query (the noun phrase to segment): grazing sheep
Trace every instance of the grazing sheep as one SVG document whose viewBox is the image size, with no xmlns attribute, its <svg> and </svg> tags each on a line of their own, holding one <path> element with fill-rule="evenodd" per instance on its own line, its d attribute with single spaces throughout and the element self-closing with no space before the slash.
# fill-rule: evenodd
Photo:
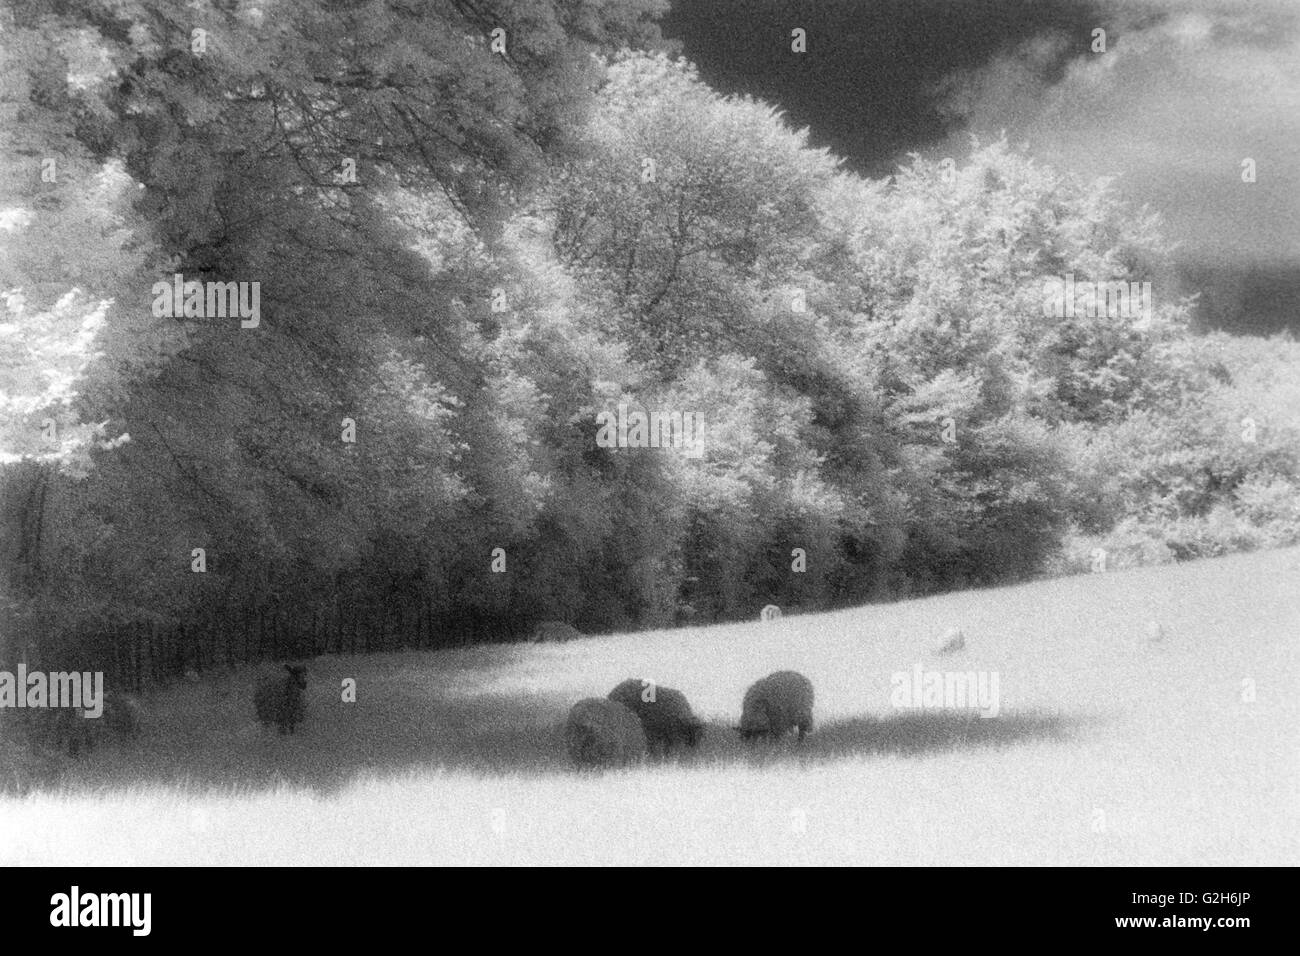
<svg viewBox="0 0 1300 956">
<path fill-rule="evenodd" d="M 778 620 L 782 618 L 782 612 L 780 607 L 773 604 L 769 604 L 762 609 L 760 616 L 761 621 L 768 622 Z"/>
<path fill-rule="evenodd" d="M 47 742 L 54 750 L 75 757 L 83 755 L 94 749 L 102 732 L 101 718 L 90 718 L 85 716 L 85 712 L 81 707 L 69 708 L 60 707 L 50 711 L 50 721 Z"/>
<path fill-rule="evenodd" d="M 258 721 L 265 725 L 277 725 L 281 734 L 293 734 L 295 726 L 306 719 L 306 701 L 304 692 L 306 687 L 306 666 L 285 664 L 284 668 L 287 673 L 279 676 L 269 676 L 261 681 L 255 690 L 254 703 Z"/>
<path fill-rule="evenodd" d="M 1147 625 L 1146 634 L 1148 642 L 1157 643 L 1163 641 L 1166 636 L 1166 632 L 1163 625 L 1158 622 L 1151 622 Z"/>
<path fill-rule="evenodd" d="M 744 697 L 741 722 L 737 729 L 745 741 L 766 735 L 778 740 L 788 729 L 797 728 L 800 741 L 813 729 L 812 711 L 814 700 L 814 692 L 811 682 L 801 674 L 791 671 L 779 671 L 759 680 L 748 689 Z"/>
<path fill-rule="evenodd" d="M 621 703 L 601 698 L 587 698 L 577 702 L 570 710 L 564 729 L 566 750 L 574 763 L 581 767 L 596 767 L 619 766 L 640 760 L 646 754 L 647 742 L 642 723 L 635 713 Z"/>
<path fill-rule="evenodd" d="M 692 747 L 698 744 L 703 734 L 703 722 L 694 715 L 686 698 L 679 690 L 656 685 L 650 681 L 629 678 L 616 686 L 608 695 L 608 699 L 624 705 L 638 716 L 643 726 L 649 748 L 665 753 L 680 743 Z"/>
<path fill-rule="evenodd" d="M 583 636 L 581 632 L 568 623 L 557 621 L 543 621 L 537 625 L 534 631 L 532 640 L 536 643 L 545 642 L 564 642 Z"/>
<path fill-rule="evenodd" d="M 201 678 L 195 669 L 191 668 L 184 671 L 183 675 L 183 679 L 186 683 L 193 684 L 197 684 Z"/>
<path fill-rule="evenodd" d="M 114 691 L 106 691 L 103 696 L 102 711 L 99 717 L 89 717 L 81 707 L 51 709 L 46 717 L 45 744 L 54 750 L 75 757 L 91 752 L 103 739 L 129 740 L 138 736 L 141 720 L 141 710 L 139 702 L 129 695 Z"/>
<path fill-rule="evenodd" d="M 965 649 L 965 639 L 964 634 L 960 628 L 953 627 L 947 630 L 940 639 L 940 645 L 936 652 L 941 655 L 956 653 Z"/>
</svg>

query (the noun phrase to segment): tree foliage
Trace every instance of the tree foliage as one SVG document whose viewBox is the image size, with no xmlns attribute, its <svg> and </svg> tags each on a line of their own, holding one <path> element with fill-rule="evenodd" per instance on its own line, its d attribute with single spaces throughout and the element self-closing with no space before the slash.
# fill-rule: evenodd
<svg viewBox="0 0 1300 956">
<path fill-rule="evenodd" d="M 658 0 L 612 5 L 596 1 L 171 3 L 157 0 L 11 2 L 0 38 L 0 107 L 10 133 L 0 197 L 0 345 L 0 566 L 40 633 L 71 637 L 131 618 L 173 620 L 276 602 L 432 606 L 443 628 L 488 621 L 502 637 L 546 617 L 603 629 L 748 616 L 765 603 L 817 607 L 1023 578 L 1069 562 L 1082 543 L 1167 533 L 1193 554 L 1295 539 L 1295 421 L 1269 416 L 1297 359 L 1279 347 L 1268 362 L 1188 332 L 1186 304 L 1166 298 L 1161 240 L 1152 216 L 1120 205 L 1106 183 L 1076 183 L 1001 143 L 976 145 L 960 168 L 916 157 L 889 182 L 860 180 L 764 102 L 714 93 L 688 64 L 657 48 Z M 257 283 L 261 319 L 157 314 L 154 287 L 179 273 L 186 281 Z M 600 417 L 619 409 L 693 416 L 704 425 L 699 451 L 600 444 Z M 1047 315 L 1044 288 L 1066 276 L 1083 283 L 1152 283 L 1154 308 L 1129 314 Z M 1263 438 L 1242 444 L 1241 420 L 1254 415 Z"/>
</svg>

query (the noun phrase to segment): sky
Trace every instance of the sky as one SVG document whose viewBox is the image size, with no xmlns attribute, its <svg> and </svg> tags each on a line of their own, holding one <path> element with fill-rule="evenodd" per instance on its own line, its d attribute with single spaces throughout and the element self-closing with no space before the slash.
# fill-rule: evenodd
<svg viewBox="0 0 1300 956">
<path fill-rule="evenodd" d="M 968 152 L 972 132 L 985 141 L 1004 133 L 1045 163 L 1089 177 L 1115 176 L 1116 188 L 1135 204 L 1148 204 L 1163 216 L 1186 289 L 1203 293 L 1202 316 L 1212 325 L 1242 332 L 1300 331 L 1300 0 L 706 0 L 677 0 L 664 28 L 713 85 L 725 91 L 750 93 L 780 105 L 792 125 L 811 127 L 814 143 L 829 146 L 866 176 L 885 177 L 911 152 L 960 158 Z M 790 53 L 790 30 L 797 26 L 808 31 L 808 53 Z M 1106 30 L 1106 52 L 1092 51 L 1097 28 Z M 1254 159 L 1255 183 L 1244 183 L 1242 162 Z"/>
</svg>

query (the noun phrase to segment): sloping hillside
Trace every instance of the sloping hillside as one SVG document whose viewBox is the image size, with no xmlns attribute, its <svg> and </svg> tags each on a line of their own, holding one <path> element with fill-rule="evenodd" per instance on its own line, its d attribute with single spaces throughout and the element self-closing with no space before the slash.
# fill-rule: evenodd
<svg viewBox="0 0 1300 956">
<path fill-rule="evenodd" d="M 268 735 L 251 722 L 251 673 L 238 673 L 156 695 L 145 739 L 132 751 L 102 749 L 73 769 L 60 792 L 0 800 L 0 861 L 78 863 L 187 862 L 638 862 L 1237 864 L 1298 862 L 1300 706 L 1295 695 L 1300 617 L 1300 549 L 1075 578 L 762 623 L 594 638 L 565 645 L 503 647 L 313 661 L 309 722 L 295 738 Z M 683 690 L 711 725 L 698 754 L 624 772 L 577 774 L 565 762 L 556 727 L 573 699 L 604 692 L 628 675 L 650 678 Z M 816 686 L 818 730 L 806 743 L 743 748 L 730 730 L 749 682 L 781 667 L 804 671 Z M 891 705 L 891 674 L 921 669 L 997 673 L 1000 713 L 988 720 L 957 710 L 901 711 Z M 950 624 L 964 629 L 967 651 L 940 658 L 932 648 Z M 357 679 L 357 702 L 340 702 L 341 681 Z M 1163 641 L 1148 640 L 1150 623 L 1163 625 Z"/>
</svg>

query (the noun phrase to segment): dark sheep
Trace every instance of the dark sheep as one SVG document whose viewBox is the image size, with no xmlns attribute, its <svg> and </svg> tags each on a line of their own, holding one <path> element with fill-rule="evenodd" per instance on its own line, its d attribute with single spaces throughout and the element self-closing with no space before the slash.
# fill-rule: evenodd
<svg viewBox="0 0 1300 956">
<path fill-rule="evenodd" d="M 85 716 L 85 711 L 79 707 L 73 708 L 59 708 L 51 711 L 51 736 L 48 742 L 52 745 L 54 750 L 72 757 L 82 756 L 94 749 L 100 735 L 100 718 L 92 718 Z"/>
<path fill-rule="evenodd" d="M 102 711 L 98 717 L 88 717 L 82 708 L 58 708 L 50 712 L 48 734 L 45 742 L 56 750 L 73 757 L 83 756 L 93 750 L 103 740 L 107 738 L 121 742 L 135 739 L 139 734 L 141 719 L 141 705 L 134 697 L 117 691 L 106 691 L 103 696 Z"/>
<path fill-rule="evenodd" d="M 695 716 L 685 696 L 678 690 L 656 685 L 649 681 L 640 679 L 628 679 L 616 686 L 607 697 L 611 700 L 620 703 L 632 710 L 641 720 L 650 749 L 665 753 L 680 744 L 696 747 L 703 735 L 703 722 Z"/>
<path fill-rule="evenodd" d="M 741 723 L 738 730 L 744 740 L 767 736 L 777 740 L 792 728 L 797 728 L 800 742 L 813 728 L 813 712 L 814 694 L 811 682 L 801 674 L 791 671 L 780 671 L 769 675 L 753 684 L 744 695 Z"/>
<path fill-rule="evenodd" d="M 532 643 L 548 643 L 565 642 L 582 637 L 582 633 L 568 623 L 560 621 L 542 621 L 535 627 L 532 637 Z"/>
<path fill-rule="evenodd" d="M 639 761 L 644 757 L 647 747 L 645 734 L 641 722 L 633 711 L 618 702 L 600 698 L 586 698 L 573 705 L 567 718 L 564 730 L 566 750 L 575 764 L 584 768 L 620 766 Z"/>
<path fill-rule="evenodd" d="M 269 676 L 261 681 L 255 690 L 254 703 L 258 721 L 264 725 L 277 725 L 281 734 L 293 734 L 296 725 L 304 722 L 306 714 L 306 666 L 285 664 L 284 669 L 287 673 L 277 676 Z"/>
</svg>

